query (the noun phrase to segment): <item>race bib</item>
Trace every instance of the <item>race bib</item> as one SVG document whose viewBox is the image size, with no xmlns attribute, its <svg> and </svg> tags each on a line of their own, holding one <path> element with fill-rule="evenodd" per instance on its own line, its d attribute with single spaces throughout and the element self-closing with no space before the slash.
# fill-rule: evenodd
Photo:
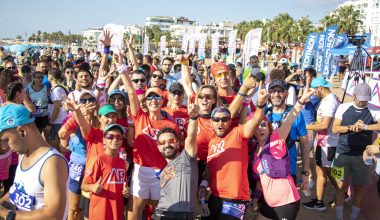
<svg viewBox="0 0 380 220">
<path fill-rule="evenodd" d="M 344 180 L 344 167 L 339 167 L 333 166 L 331 170 L 331 176 L 336 179 L 342 181 Z"/>
<path fill-rule="evenodd" d="M 244 216 L 246 208 L 246 204 L 239 204 L 227 201 L 224 201 L 223 203 L 222 214 L 228 215 L 242 220 L 244 219 Z"/>
<path fill-rule="evenodd" d="M 82 164 L 78 164 L 70 162 L 69 165 L 70 166 L 69 171 L 69 175 L 71 179 L 79 182 L 84 172 L 84 167 L 86 166 Z"/>
<path fill-rule="evenodd" d="M 32 210 L 35 205 L 36 201 L 35 197 L 33 196 L 31 196 L 21 191 L 14 185 L 13 185 L 11 189 L 9 194 L 9 198 L 12 203 L 17 206 L 17 208 L 21 210 L 28 211 Z"/>
</svg>

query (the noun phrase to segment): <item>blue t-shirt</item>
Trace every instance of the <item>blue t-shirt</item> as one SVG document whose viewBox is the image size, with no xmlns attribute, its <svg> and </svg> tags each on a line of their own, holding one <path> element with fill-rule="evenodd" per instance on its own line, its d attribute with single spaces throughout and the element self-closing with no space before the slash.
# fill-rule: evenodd
<svg viewBox="0 0 380 220">
<path fill-rule="evenodd" d="M 316 114 L 317 108 L 320 102 L 320 100 L 316 95 L 312 95 L 309 99 L 309 102 L 306 103 L 305 106 L 301 112 L 304 115 L 305 123 L 308 125 L 316 121 Z"/>
<path fill-rule="evenodd" d="M 302 112 L 300 112 L 300 113 L 296 119 L 293 123 L 290 132 L 290 139 L 294 141 L 298 139 L 303 136 L 307 135 L 306 124 Z M 288 146 L 287 145 L 290 159 L 290 167 L 291 175 L 296 175 L 297 159 L 297 151 L 294 143 L 294 145 L 292 146 Z M 284 113 L 272 113 L 272 116 L 267 119 L 271 122 L 274 121 L 282 121 L 282 120 Z"/>
<path fill-rule="evenodd" d="M 72 153 L 71 154 L 71 158 L 69 159 L 73 159 L 73 157 L 78 158 L 84 159 L 85 162 L 86 158 L 86 151 L 87 153 L 86 147 L 86 143 L 81 134 L 80 130 L 78 129 L 76 133 L 70 137 L 69 144 L 69 148 Z"/>
</svg>

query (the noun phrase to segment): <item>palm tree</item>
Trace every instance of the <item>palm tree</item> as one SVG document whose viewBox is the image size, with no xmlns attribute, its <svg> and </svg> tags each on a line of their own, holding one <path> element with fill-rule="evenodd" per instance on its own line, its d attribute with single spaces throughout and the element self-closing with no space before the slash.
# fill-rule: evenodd
<svg viewBox="0 0 380 220">
<path fill-rule="evenodd" d="M 308 34 L 314 30 L 314 26 L 312 25 L 312 21 L 310 20 L 308 16 L 304 17 L 302 17 L 298 20 L 297 20 L 296 24 L 298 27 L 298 34 L 297 38 L 298 42 L 305 42 Z"/>
<path fill-rule="evenodd" d="M 287 13 L 281 13 L 275 17 L 272 22 L 273 22 L 274 32 L 274 37 L 273 41 L 280 42 L 290 42 L 294 39 L 291 33 L 294 33 L 294 19 Z"/>
<path fill-rule="evenodd" d="M 327 15 L 319 21 L 324 26 L 319 28 L 319 30 L 323 30 L 327 27 L 334 24 L 338 25 L 340 34 L 341 33 L 347 33 L 348 35 L 352 35 L 360 31 L 360 26 L 363 22 L 362 21 L 363 17 L 359 10 L 355 10 L 352 5 L 348 5 L 350 6 L 343 6 L 334 11 L 332 15 Z"/>
</svg>

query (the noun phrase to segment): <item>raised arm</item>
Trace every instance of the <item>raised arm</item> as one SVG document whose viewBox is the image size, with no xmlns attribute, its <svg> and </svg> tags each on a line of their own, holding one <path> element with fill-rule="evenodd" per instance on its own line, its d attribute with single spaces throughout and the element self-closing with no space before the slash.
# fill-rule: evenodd
<svg viewBox="0 0 380 220">
<path fill-rule="evenodd" d="M 198 121 L 197 119 L 199 115 L 199 106 L 194 103 L 189 103 L 188 106 L 189 122 L 187 132 L 187 136 L 185 142 L 185 149 L 190 156 L 192 157 L 196 157 L 197 153 L 197 149 L 196 138 L 198 130 Z"/>
<path fill-rule="evenodd" d="M 230 113 L 231 111 L 231 118 L 232 118 L 237 114 L 239 113 L 243 102 L 245 97 L 247 96 L 248 92 L 256 87 L 256 83 L 255 79 L 251 76 L 249 76 L 244 82 L 242 86 L 240 88 L 238 93 L 236 97 L 233 101 L 229 107 Z"/>
<path fill-rule="evenodd" d="M 127 43 L 129 58 L 132 62 L 133 66 L 133 70 L 137 70 L 138 69 L 136 56 L 135 55 L 133 47 L 133 35 L 131 32 L 129 40 Z"/>
<path fill-rule="evenodd" d="M 67 104 L 67 105 L 71 111 L 72 110 L 74 117 L 81 131 L 83 137 L 88 137 L 92 127 L 91 125 L 86 119 L 82 111 L 85 111 L 85 113 L 87 109 L 91 108 L 95 108 L 95 106 L 92 106 L 90 107 L 89 104 L 83 105 L 85 104 L 76 104 L 72 101 L 68 101 Z"/>
<path fill-rule="evenodd" d="M 132 82 L 129 76 L 130 68 L 127 68 L 125 73 L 123 74 L 121 74 L 121 78 L 124 85 L 127 90 L 130 102 L 130 108 L 131 114 L 134 118 L 136 116 L 138 111 L 140 107 L 140 103 L 136 92 L 132 85 Z"/>
<path fill-rule="evenodd" d="M 296 119 L 304 106 L 305 101 L 315 92 L 312 90 L 308 90 L 310 91 L 305 91 L 303 95 L 296 103 L 293 108 L 289 113 L 284 121 L 279 128 L 279 136 L 285 141 L 288 136 L 290 131 L 293 123 Z"/>
<path fill-rule="evenodd" d="M 177 60 L 180 61 L 181 65 L 182 77 L 182 82 L 186 95 L 189 97 L 195 93 L 195 92 L 192 87 L 191 72 L 190 74 L 189 65 L 189 60 L 183 55 L 177 55 Z"/>
<path fill-rule="evenodd" d="M 249 138 L 253 136 L 254 133 L 257 129 L 264 117 L 264 108 L 267 103 L 268 99 L 268 92 L 264 89 L 262 89 L 258 91 L 258 104 L 255 112 L 252 118 L 244 124 L 244 134 L 245 138 Z"/>
<path fill-rule="evenodd" d="M 110 46 L 111 46 L 111 42 L 112 36 L 108 30 L 104 30 L 103 32 L 104 38 L 103 40 L 100 40 L 104 46 L 105 49 L 104 52 L 108 51 L 108 52 L 108 53 L 103 53 L 101 60 L 100 68 L 99 71 L 107 71 L 108 60 L 109 50 Z M 108 47 L 108 50 L 107 49 Z"/>
</svg>

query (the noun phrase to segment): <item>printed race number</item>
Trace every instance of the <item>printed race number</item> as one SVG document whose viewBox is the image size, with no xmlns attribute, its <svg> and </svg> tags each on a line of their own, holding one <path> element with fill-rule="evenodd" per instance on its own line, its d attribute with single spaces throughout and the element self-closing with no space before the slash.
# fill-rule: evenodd
<svg viewBox="0 0 380 220">
<path fill-rule="evenodd" d="M 31 196 L 19 191 L 20 190 L 16 189 L 9 195 L 11 201 L 18 207 L 16 208 L 27 211 L 33 210 L 32 209 L 35 204 L 35 197 Z"/>
<path fill-rule="evenodd" d="M 344 179 L 344 167 L 339 167 L 333 166 L 331 172 L 332 177 L 333 177 L 337 180 L 343 181 Z"/>
</svg>

